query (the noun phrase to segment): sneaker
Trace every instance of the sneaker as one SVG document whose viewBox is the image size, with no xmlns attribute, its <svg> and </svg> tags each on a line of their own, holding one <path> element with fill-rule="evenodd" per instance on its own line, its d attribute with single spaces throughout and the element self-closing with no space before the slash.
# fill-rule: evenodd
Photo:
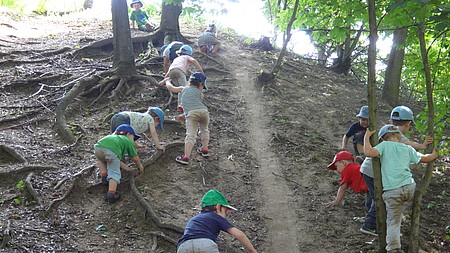
<svg viewBox="0 0 450 253">
<path fill-rule="evenodd" d="M 204 157 L 209 157 L 209 151 L 207 149 L 203 149 L 200 147 L 198 147 L 197 150 L 197 152 L 203 156 Z"/>
<path fill-rule="evenodd" d="M 109 203 L 113 203 L 112 204 L 117 202 L 120 198 L 121 197 L 120 192 L 115 192 L 117 193 L 107 193 L 107 198 L 106 198 Z"/>
<path fill-rule="evenodd" d="M 388 250 L 387 253 L 404 253 L 404 251 L 400 249 L 394 249 L 392 250 Z"/>
<path fill-rule="evenodd" d="M 360 232 L 371 235 L 376 236 L 378 236 L 377 231 L 374 229 L 369 229 L 363 226 L 360 230 Z"/>
<path fill-rule="evenodd" d="M 175 160 L 180 163 L 186 165 L 190 164 L 189 163 L 190 158 L 183 155 L 181 156 L 177 156 Z"/>
<path fill-rule="evenodd" d="M 109 181 L 107 179 L 107 175 L 103 176 L 101 178 L 101 185 L 104 186 L 108 186 L 109 185 Z"/>
</svg>

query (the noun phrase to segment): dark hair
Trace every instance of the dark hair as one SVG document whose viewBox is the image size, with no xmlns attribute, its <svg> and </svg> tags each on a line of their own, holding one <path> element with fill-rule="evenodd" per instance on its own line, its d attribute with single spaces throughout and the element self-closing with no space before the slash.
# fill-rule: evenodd
<svg viewBox="0 0 450 253">
<path fill-rule="evenodd" d="M 199 80 L 194 79 L 190 79 L 190 85 L 193 86 L 197 87 L 198 88 L 202 82 Z"/>
<path fill-rule="evenodd" d="M 396 120 L 392 119 L 392 121 L 393 125 L 398 126 L 403 126 L 407 124 L 409 122 L 411 122 L 411 120 Z"/>
<path fill-rule="evenodd" d="M 202 212 L 211 212 L 216 211 L 216 209 L 215 205 L 210 205 L 212 206 L 208 206 L 202 207 L 201 213 Z"/>
</svg>

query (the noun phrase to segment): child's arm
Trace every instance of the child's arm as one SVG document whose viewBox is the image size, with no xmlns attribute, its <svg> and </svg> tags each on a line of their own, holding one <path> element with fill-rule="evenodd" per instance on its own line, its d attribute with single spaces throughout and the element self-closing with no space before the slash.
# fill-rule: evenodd
<svg viewBox="0 0 450 253">
<path fill-rule="evenodd" d="M 431 154 L 427 154 L 423 155 L 420 161 L 420 162 L 427 163 L 435 160 L 436 158 L 437 160 L 437 154 L 436 147 L 434 147 L 433 152 Z"/>
<path fill-rule="evenodd" d="M 242 245 L 246 247 L 250 253 L 257 253 L 257 252 L 246 235 L 240 230 L 234 227 L 230 227 L 232 228 L 227 229 L 227 232 L 232 235 L 242 243 Z"/>
<path fill-rule="evenodd" d="M 140 161 L 140 160 L 139 156 L 133 156 L 132 159 L 133 161 L 136 165 L 140 172 L 141 174 L 144 170 L 144 168 Z"/>
<path fill-rule="evenodd" d="M 348 137 L 345 135 L 344 134 L 342 141 L 341 147 L 340 148 L 341 150 L 345 150 L 349 139 L 349 137 Z"/>
<path fill-rule="evenodd" d="M 423 150 L 427 149 L 428 145 L 432 143 L 433 143 L 433 138 L 429 136 L 426 136 L 425 139 L 424 143 L 419 143 L 411 141 L 407 141 L 403 143 L 410 146 L 411 146 L 416 150 Z"/>
<path fill-rule="evenodd" d="M 327 203 L 326 206 L 335 206 L 340 204 L 344 197 L 346 191 L 348 187 L 348 184 L 346 183 L 344 183 L 339 187 L 336 198 L 334 201 L 330 202 Z"/>
<path fill-rule="evenodd" d="M 163 153 L 165 152 L 165 148 L 164 147 L 160 145 L 158 135 L 154 124 L 150 123 L 149 124 L 149 128 L 152 138 L 153 141 L 157 149 L 162 151 Z"/>
<path fill-rule="evenodd" d="M 370 142 L 370 138 L 376 131 L 377 130 L 371 131 L 367 128 L 367 130 L 364 137 L 364 154 L 368 157 L 375 157 L 379 155 L 379 152 L 375 149 L 372 146 Z"/>
<path fill-rule="evenodd" d="M 170 92 L 174 93 L 178 93 L 182 92 L 185 87 L 176 87 L 171 84 L 169 80 L 167 81 L 166 82 L 166 87 Z"/>
<path fill-rule="evenodd" d="M 189 62 L 193 64 L 197 69 L 198 71 L 204 74 L 204 73 L 201 66 L 200 65 L 197 60 L 191 57 L 189 60 Z"/>
<path fill-rule="evenodd" d="M 163 57 L 164 65 L 164 75 L 167 75 L 168 74 L 168 70 L 170 65 L 169 58 L 167 57 Z"/>
</svg>

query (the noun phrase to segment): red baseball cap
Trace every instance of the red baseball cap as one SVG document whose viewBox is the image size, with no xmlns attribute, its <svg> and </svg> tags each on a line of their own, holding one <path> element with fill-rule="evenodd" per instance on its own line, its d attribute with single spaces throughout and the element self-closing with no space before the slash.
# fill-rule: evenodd
<svg viewBox="0 0 450 253">
<path fill-rule="evenodd" d="M 326 167 L 332 170 L 336 170 L 335 162 L 342 160 L 350 160 L 354 161 L 353 155 L 349 152 L 345 151 L 341 151 L 335 155 L 333 160 L 332 163 Z"/>
</svg>

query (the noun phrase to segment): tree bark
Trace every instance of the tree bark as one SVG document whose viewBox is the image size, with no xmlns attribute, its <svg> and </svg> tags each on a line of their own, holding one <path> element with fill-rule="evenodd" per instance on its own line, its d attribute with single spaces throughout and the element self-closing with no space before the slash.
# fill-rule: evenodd
<svg viewBox="0 0 450 253">
<path fill-rule="evenodd" d="M 393 44 L 390 51 L 388 63 L 385 74 L 385 79 L 383 88 L 382 93 L 382 99 L 390 105 L 394 107 L 399 104 L 399 97 L 400 83 L 405 50 L 404 47 L 406 40 L 408 32 L 408 28 L 403 28 L 398 30 L 394 31 L 393 36 Z"/>
<path fill-rule="evenodd" d="M 377 108 L 378 108 L 376 96 L 376 44 L 378 37 L 377 33 L 375 0 L 368 0 L 369 25 L 370 29 L 369 39 L 370 41 L 368 55 L 368 94 L 369 116 L 369 129 L 375 129 L 377 121 Z M 383 190 L 381 176 L 381 167 L 379 158 L 373 157 L 373 166 L 374 182 L 376 207 L 377 223 L 377 229 L 379 240 L 379 252 L 385 252 L 386 240 L 386 212 L 383 200 L 382 199 L 382 194 Z M 378 138 L 376 133 L 371 138 L 371 142 L 374 147 L 378 143 Z"/>
<path fill-rule="evenodd" d="M 162 0 L 162 10 L 161 17 L 160 30 L 163 34 L 163 38 L 162 44 L 168 44 L 173 41 L 185 41 L 184 37 L 182 36 L 180 32 L 179 17 L 182 12 L 182 6 L 181 2 L 177 4 L 176 3 L 170 4 L 166 4 L 166 0 Z"/>
<path fill-rule="evenodd" d="M 411 253 L 415 253 L 419 251 L 420 213 L 420 206 L 423 196 L 427 191 L 432 178 L 434 167 L 434 161 L 427 164 L 425 173 L 416 189 L 413 200 L 410 234 L 410 244 L 408 252 Z M 420 44 L 421 55 L 424 68 L 426 83 L 427 96 L 428 114 L 427 112 L 428 120 L 428 136 L 434 137 L 434 110 L 433 93 L 431 72 L 428 60 L 428 53 L 426 48 L 425 33 L 425 27 L 422 21 L 418 26 L 418 36 Z M 433 149 L 434 145 L 428 145 L 429 151 Z"/>
<path fill-rule="evenodd" d="M 362 24 L 360 29 L 354 39 L 352 39 L 350 35 L 350 30 L 347 34 L 347 37 L 345 42 L 339 46 L 338 47 L 336 51 L 338 55 L 338 57 L 331 68 L 334 72 L 341 74 L 348 74 L 349 71 L 351 67 L 352 57 L 351 59 L 352 54 L 356 47 L 358 43 L 360 37 L 362 33 L 364 24 Z"/>
<path fill-rule="evenodd" d="M 130 77 L 137 74 L 137 71 L 135 65 L 133 51 L 133 43 L 132 45 L 130 26 L 128 19 L 128 13 L 127 4 L 126 0 L 112 0 L 112 12 L 113 34 L 114 55 L 113 56 L 113 67 L 116 71 L 117 75 L 122 78 Z"/>
</svg>

